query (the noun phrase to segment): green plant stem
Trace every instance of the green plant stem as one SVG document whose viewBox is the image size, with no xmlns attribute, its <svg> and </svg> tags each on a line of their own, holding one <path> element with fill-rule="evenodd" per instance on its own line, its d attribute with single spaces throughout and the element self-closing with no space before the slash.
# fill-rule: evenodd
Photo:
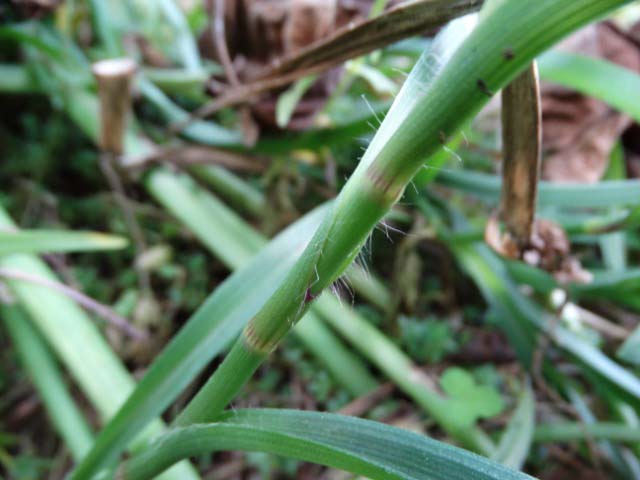
<svg viewBox="0 0 640 480">
<path fill-rule="evenodd" d="M 188 227 L 213 254 L 219 258 L 232 270 L 238 269 L 250 262 L 253 256 L 266 245 L 267 240 L 257 233 L 231 210 L 215 197 L 199 187 L 185 175 L 180 175 L 161 169 L 157 169 L 149 174 L 145 182 L 147 188 L 157 201 L 170 211 Z M 376 380 L 367 370 L 365 365 L 343 345 L 322 322 L 312 310 L 294 330 L 297 337 L 327 368 L 340 384 L 355 396 L 363 395 L 373 390 L 377 384 Z M 247 184 L 236 178 L 233 185 L 244 192 Z"/>
<path fill-rule="evenodd" d="M 494 447 L 490 440 L 481 430 L 471 427 L 459 427 L 446 408 L 446 400 L 439 392 L 431 380 L 395 345 L 382 333 L 350 308 L 331 295 L 323 294 L 293 331 L 310 350 L 317 351 L 317 355 L 328 367 L 330 371 L 350 389 L 372 389 L 368 374 L 343 353 L 342 349 L 330 344 L 324 346 L 326 336 L 320 317 L 351 343 L 359 352 L 391 379 L 447 431 L 469 449 L 489 455 Z M 251 256 L 261 249 L 266 240 L 242 221 L 237 215 L 214 197 L 200 189 L 185 177 L 157 169 L 148 176 L 146 185 L 155 198 L 192 230 L 205 245 L 228 266 L 235 269 L 245 264 Z M 364 278 L 365 273 L 352 268 L 347 271 L 363 277 L 353 286 L 356 291 L 371 288 L 369 279 Z M 376 290 L 383 300 L 390 295 L 383 286 L 376 286 Z M 306 231 L 313 229 L 317 223 L 308 227 Z"/>
<path fill-rule="evenodd" d="M 182 425 L 215 419 L 221 412 L 221 405 L 232 398 L 255 371 L 261 358 L 265 358 L 306 311 L 314 298 L 337 278 L 353 260 L 375 225 L 399 198 L 408 182 L 421 167 L 423 155 L 435 153 L 441 146 L 441 139 L 457 131 L 467 118 L 479 110 L 488 100 L 487 92 L 495 92 L 506 84 L 542 51 L 571 31 L 619 6 L 629 2 L 622 0 L 591 0 L 577 3 L 572 0 L 540 0 L 534 5 L 523 0 L 510 0 L 491 12 L 465 41 L 423 96 L 415 100 L 414 106 L 394 128 L 383 125 L 371 145 L 352 177 L 347 183 L 304 252 L 276 292 L 247 326 L 228 357 L 178 418 L 177 424 Z M 516 54 L 507 58 L 501 53 L 507 49 Z M 386 119 L 393 117 L 393 108 Z"/>
<path fill-rule="evenodd" d="M 47 412 L 48 416 L 54 427 L 63 439 L 75 461 L 79 461 L 89 450 L 93 441 L 91 430 L 82 415 L 66 387 L 65 382 L 54 358 L 38 334 L 31 325 L 29 319 L 15 306 L 2 305 L 0 309 L 0 313 L 21 362 L 34 384 Z"/>
<path fill-rule="evenodd" d="M 227 200 L 233 205 L 257 217 L 264 216 L 266 201 L 263 194 L 223 167 L 215 166 L 198 166 L 191 169 L 192 173 L 198 178 L 208 184 L 214 191 Z M 345 272 L 347 280 L 360 295 L 381 310 L 385 312 L 391 302 L 390 293 L 381 281 L 367 272 L 360 265 L 354 264 Z M 190 216 L 184 208 L 176 208 L 174 202 L 163 201 L 168 196 L 158 193 L 155 197 L 177 216 L 185 221 Z M 209 235 L 200 235 L 201 241 L 207 244 L 217 240 Z M 174 187 L 182 191 L 173 175 L 165 179 Z M 218 214 L 228 217 L 228 213 L 223 214 L 221 210 L 225 210 L 219 202 L 215 202 Z M 247 230 L 243 230 L 243 235 L 238 235 L 238 238 L 246 239 L 252 236 Z M 192 194 L 197 197 L 197 190 L 193 187 Z M 188 222 L 193 227 L 201 223 Z M 236 224 L 242 220 L 237 217 L 238 222 L 230 222 Z M 255 249 L 250 249 L 251 254 L 255 253 Z M 263 245 L 267 241 L 262 239 Z"/>
<path fill-rule="evenodd" d="M 362 364 L 358 369 L 344 368 L 348 361 L 354 366 L 356 358 L 347 351 L 332 336 L 334 349 L 330 354 L 323 352 L 329 368 L 336 372 L 341 382 L 348 386 L 351 391 L 358 395 L 370 390 L 375 381 Z M 65 102 L 68 113 L 82 131 L 95 141 L 96 141 L 99 129 L 97 120 L 98 116 L 98 103 L 95 95 L 85 90 L 76 90 L 69 88 L 66 94 Z M 144 142 L 139 142 L 134 128 L 127 131 L 126 149 L 128 154 L 135 155 L 145 153 L 147 148 Z M 195 133 L 207 136 L 208 139 L 216 136 L 218 132 L 208 127 L 209 124 L 203 124 L 193 131 Z M 98 465 L 92 462 L 85 461 L 82 465 L 86 468 L 81 471 L 78 478 L 83 478 L 82 475 L 88 475 L 88 472 L 94 472 Z M 107 393 L 101 397 L 90 397 L 94 401 L 101 405 L 101 401 L 107 401 L 111 392 L 117 390 L 109 388 L 110 382 L 104 382 Z M 308 346 L 312 345 L 316 352 L 319 346 L 317 342 L 310 338 L 306 337 L 301 333 L 302 341 Z M 148 421 L 148 416 L 138 427 L 129 429 L 128 440 L 130 440 L 135 432 L 140 431 Z M 161 102 L 166 102 L 162 105 L 170 112 L 173 112 L 171 103 L 165 103 L 169 100 L 165 96 L 160 95 L 155 97 Z M 329 345 L 328 341 L 330 332 L 324 328 L 322 339 L 324 347 Z M 156 95 L 158 90 L 152 86 L 145 91 L 151 96 Z M 127 442 L 127 440 L 123 440 L 121 445 L 112 448 L 111 455 L 115 449 L 121 451 Z M 317 336 L 319 328 L 305 329 L 303 327 L 302 331 L 306 331 L 309 336 L 309 330 Z M 177 468 L 177 473 L 183 475 L 179 478 L 187 478 L 184 470 L 180 470 L 183 466 Z M 345 139 L 352 136 L 351 131 L 345 131 Z M 102 461 L 99 465 L 105 466 L 108 462 L 102 456 Z M 158 414 L 166 407 L 166 403 L 164 406 L 157 409 Z M 126 429 L 127 423 L 121 423 L 120 426 Z M 44 315 L 46 307 L 38 311 Z M 104 449 L 95 455 L 99 456 L 104 453 Z M 318 320 L 315 325 L 323 328 Z M 65 362 L 68 360 L 73 362 L 72 358 L 68 359 L 64 357 Z M 341 346 L 341 352 L 338 352 L 337 346 Z M 149 83 L 142 81 L 143 85 L 149 85 Z M 73 327 L 68 331 L 76 331 Z M 152 399 L 148 401 L 152 403 L 156 400 Z M 322 133 L 319 138 L 325 138 Z M 91 345 L 91 340 L 86 342 Z M 112 378 L 117 379 L 117 374 Z M 109 430 L 112 435 L 114 430 Z M 108 444 L 102 443 L 103 447 Z M 130 424 L 131 420 L 126 420 Z M 137 398 L 139 401 L 140 395 Z"/>
<path fill-rule="evenodd" d="M 633 443 L 640 442 L 640 429 L 621 423 L 606 422 L 590 423 L 590 424 L 575 422 L 563 422 L 543 425 L 537 427 L 534 434 L 534 441 L 540 443 L 579 441 L 584 441 L 589 439 L 598 440 L 609 440 L 628 443 Z"/>
</svg>

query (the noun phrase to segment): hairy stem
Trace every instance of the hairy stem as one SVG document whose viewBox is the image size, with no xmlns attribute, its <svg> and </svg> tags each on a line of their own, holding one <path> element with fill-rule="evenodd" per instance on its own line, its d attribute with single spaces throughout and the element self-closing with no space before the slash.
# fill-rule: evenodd
<svg viewBox="0 0 640 480">
<path fill-rule="evenodd" d="M 624 0 L 589 0 L 578 3 L 571 0 L 542 0 L 533 4 L 524 0 L 504 1 L 489 14 L 463 44 L 422 97 L 413 99 L 406 112 L 391 111 L 351 179 L 347 183 L 303 254 L 276 292 L 247 326 L 228 357 L 178 418 L 177 425 L 213 420 L 220 414 L 224 405 L 236 395 L 239 389 L 251 376 L 260 363 L 277 345 L 280 340 L 301 317 L 315 297 L 338 277 L 351 262 L 376 224 L 398 199 L 409 181 L 421 167 L 424 156 L 437 152 L 446 137 L 456 132 L 469 116 L 478 111 L 489 99 L 488 93 L 497 91 L 508 83 L 542 51 L 571 31 L 616 7 L 629 2 Z M 402 117 L 396 125 L 391 125 L 397 117 Z"/>
</svg>

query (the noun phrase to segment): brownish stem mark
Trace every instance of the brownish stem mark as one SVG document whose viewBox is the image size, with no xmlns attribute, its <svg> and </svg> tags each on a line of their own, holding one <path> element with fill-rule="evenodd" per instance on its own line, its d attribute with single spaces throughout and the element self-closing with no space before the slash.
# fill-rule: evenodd
<svg viewBox="0 0 640 480">
<path fill-rule="evenodd" d="M 541 114 L 539 84 L 537 67 L 534 61 L 522 74 L 512 81 L 502 92 L 502 121 L 503 135 L 502 190 L 500 211 L 508 233 L 521 251 L 529 244 L 533 230 L 533 223 L 535 215 L 537 188 L 541 158 Z"/>
</svg>

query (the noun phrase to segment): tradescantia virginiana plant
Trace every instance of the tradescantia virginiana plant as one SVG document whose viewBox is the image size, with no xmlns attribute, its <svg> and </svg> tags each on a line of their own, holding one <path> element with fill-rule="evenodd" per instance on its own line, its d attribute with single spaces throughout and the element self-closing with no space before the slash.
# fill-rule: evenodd
<svg viewBox="0 0 640 480">
<path fill-rule="evenodd" d="M 455 52 L 448 62 L 447 47 L 436 56 L 425 56 L 413 72 L 407 87 L 402 91 L 356 171 L 343 190 L 303 254 L 274 295 L 251 321 L 221 366 L 177 420 L 179 427 L 218 419 L 222 411 L 258 366 L 299 319 L 322 290 L 336 280 L 357 254 L 372 229 L 401 195 L 406 185 L 422 165 L 423 158 L 436 151 L 451 134 L 486 102 L 491 94 L 505 85 L 540 52 L 575 28 L 626 2 L 619 0 L 593 0 L 581 2 L 543 0 L 534 4 L 523 0 L 493 1 L 491 10 L 486 12 L 479 26 Z M 75 472 L 75 478 L 88 478 L 98 465 L 86 462 Z M 432 85 L 420 81 L 421 75 L 438 70 Z M 163 455 L 162 450 L 150 448 L 144 455 L 150 462 L 154 455 Z M 440 40 L 444 46 L 452 48 L 445 33 Z M 377 478 L 407 478 L 381 474 Z"/>
</svg>

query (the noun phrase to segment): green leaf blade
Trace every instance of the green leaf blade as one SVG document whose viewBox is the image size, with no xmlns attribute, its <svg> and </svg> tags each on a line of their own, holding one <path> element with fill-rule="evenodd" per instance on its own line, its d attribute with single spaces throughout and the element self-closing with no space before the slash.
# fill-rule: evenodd
<svg viewBox="0 0 640 480">
<path fill-rule="evenodd" d="M 332 414 L 286 410 L 240 410 L 225 414 L 218 423 L 196 425 L 174 430 L 156 441 L 146 453 L 124 466 L 125 479 L 136 480 L 148 478 L 180 458 L 218 450 L 254 450 L 267 452 L 339 468 L 377 480 L 464 480 L 468 479 L 489 480 L 524 480 L 532 477 L 510 469 L 485 458 L 424 436 L 376 422 Z"/>
<path fill-rule="evenodd" d="M 586 95 L 602 100 L 618 110 L 627 114 L 637 121 L 640 121 L 640 102 L 634 101 L 640 88 L 640 75 L 626 68 L 605 60 L 581 55 L 558 51 L 550 51 L 540 57 L 538 64 L 541 79 L 578 91 Z"/>
<path fill-rule="evenodd" d="M 533 393 L 529 385 L 526 385 L 523 389 L 516 409 L 505 431 L 502 436 L 496 452 L 491 458 L 505 465 L 515 469 L 521 469 L 529 453 L 533 437 L 535 422 L 535 401 Z"/>
<path fill-rule="evenodd" d="M 121 237 L 94 232 L 70 232 L 51 230 L 22 230 L 20 231 L 0 231 L 0 255 L 15 253 L 40 253 L 92 251 L 122 249 L 128 245 L 127 239 Z"/>
</svg>

